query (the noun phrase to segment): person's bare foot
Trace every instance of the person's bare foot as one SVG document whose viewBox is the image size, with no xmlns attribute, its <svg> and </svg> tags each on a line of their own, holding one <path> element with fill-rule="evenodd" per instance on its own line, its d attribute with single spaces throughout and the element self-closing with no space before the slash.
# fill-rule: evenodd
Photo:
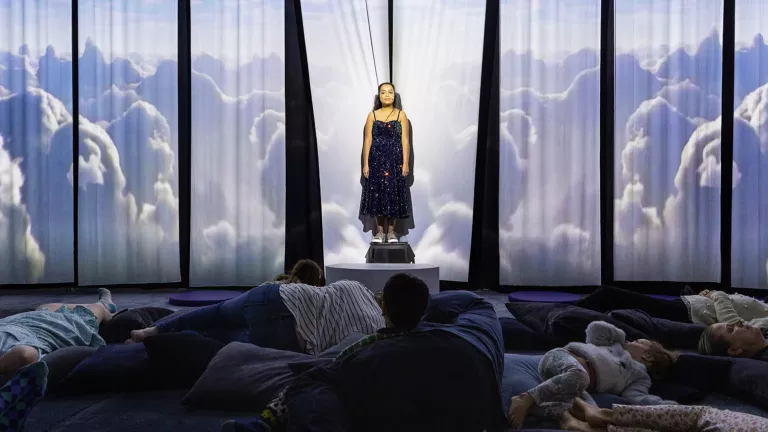
<svg viewBox="0 0 768 432">
<path fill-rule="evenodd" d="M 595 431 L 587 422 L 580 420 L 575 417 L 569 412 L 566 411 L 561 417 L 559 425 L 561 429 L 570 431 L 585 432 L 593 432 Z"/>
<path fill-rule="evenodd" d="M 508 422 L 513 428 L 518 429 L 522 428 L 526 416 L 528 411 L 535 403 L 534 399 L 527 393 L 523 393 L 511 399 L 511 402 L 507 417 Z"/>
<path fill-rule="evenodd" d="M 136 343 L 143 342 L 147 338 L 158 334 L 159 332 L 156 327 L 151 327 L 140 330 L 135 330 L 131 332 L 131 340 Z"/>
<path fill-rule="evenodd" d="M 575 398 L 571 412 L 571 414 L 575 417 L 586 422 L 591 426 L 604 426 L 609 423 L 604 414 L 603 410 L 596 406 L 590 404 L 580 398 Z"/>
</svg>

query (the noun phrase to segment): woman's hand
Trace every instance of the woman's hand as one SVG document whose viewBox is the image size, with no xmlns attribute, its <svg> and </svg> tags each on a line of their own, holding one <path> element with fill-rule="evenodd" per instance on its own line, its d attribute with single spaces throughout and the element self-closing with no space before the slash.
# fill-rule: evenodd
<svg viewBox="0 0 768 432">
<path fill-rule="evenodd" d="M 712 290 L 705 290 L 699 293 L 700 296 L 704 296 L 710 298 L 712 298 L 713 295 L 719 292 L 720 291 Z"/>
<path fill-rule="evenodd" d="M 363 176 L 367 179 L 369 176 L 369 168 L 367 164 L 365 164 L 363 168 Z"/>
<path fill-rule="evenodd" d="M 403 177 L 407 177 L 409 173 L 409 168 L 407 164 L 403 164 L 402 169 L 402 175 Z"/>
</svg>

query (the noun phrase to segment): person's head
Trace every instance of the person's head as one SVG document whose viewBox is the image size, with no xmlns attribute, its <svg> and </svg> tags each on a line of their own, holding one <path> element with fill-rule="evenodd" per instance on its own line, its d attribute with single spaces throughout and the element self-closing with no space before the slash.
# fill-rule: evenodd
<svg viewBox="0 0 768 432">
<path fill-rule="evenodd" d="M 308 259 L 304 259 L 297 262 L 291 271 L 289 281 L 301 283 L 314 286 L 323 286 L 324 282 L 324 277 L 323 272 L 319 265 L 313 261 Z"/>
<path fill-rule="evenodd" d="M 398 99 L 396 91 L 394 85 L 387 82 L 385 82 L 380 84 L 378 88 L 378 92 L 374 102 L 374 109 L 379 109 L 385 107 L 389 107 L 400 108 Z"/>
<path fill-rule="evenodd" d="M 281 273 L 274 278 L 274 281 L 280 282 L 283 281 L 288 281 L 291 279 L 291 275 L 283 273 Z"/>
<path fill-rule="evenodd" d="M 709 355 L 741 357 L 752 357 L 758 354 L 768 343 L 759 328 L 750 325 L 740 320 L 734 324 L 719 323 L 708 326 L 701 335 L 698 347 L 700 353 Z"/>
<path fill-rule="evenodd" d="M 645 339 L 639 339 L 626 344 L 625 349 L 633 359 L 645 365 L 648 373 L 654 379 L 659 379 L 665 376 L 674 363 L 674 354 L 667 350 L 658 342 Z"/>
<path fill-rule="evenodd" d="M 400 273 L 392 276 L 385 284 L 381 297 L 381 305 L 383 313 L 387 322 L 387 326 L 403 332 L 409 331 L 416 327 L 423 317 L 428 305 L 430 296 L 426 283 L 417 277 L 406 273 Z"/>
</svg>

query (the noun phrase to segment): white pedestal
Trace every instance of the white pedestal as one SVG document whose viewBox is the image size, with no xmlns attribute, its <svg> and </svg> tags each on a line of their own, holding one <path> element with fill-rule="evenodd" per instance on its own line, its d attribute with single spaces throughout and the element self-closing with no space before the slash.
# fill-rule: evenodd
<svg viewBox="0 0 768 432">
<path fill-rule="evenodd" d="M 325 270 L 327 283 L 331 283 L 341 280 L 352 280 L 360 282 L 374 292 L 383 290 L 384 285 L 389 278 L 398 273 L 408 273 L 420 278 L 426 283 L 431 294 L 439 293 L 439 267 L 435 265 L 425 264 L 411 264 L 357 263 L 343 263 L 341 264 L 328 265 Z"/>
</svg>

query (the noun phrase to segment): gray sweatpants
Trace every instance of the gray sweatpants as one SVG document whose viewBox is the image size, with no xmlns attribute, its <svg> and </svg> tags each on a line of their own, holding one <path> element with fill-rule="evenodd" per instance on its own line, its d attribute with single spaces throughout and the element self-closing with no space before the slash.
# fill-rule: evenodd
<svg viewBox="0 0 768 432">
<path fill-rule="evenodd" d="M 592 405 L 597 405 L 586 391 L 590 383 L 589 373 L 570 352 L 563 348 L 556 348 L 546 353 L 540 362 L 538 368 L 538 373 L 543 382 L 528 392 L 536 403 L 535 412 L 540 415 L 557 419 L 564 413 L 570 410 L 575 398 L 580 397 Z"/>
</svg>

